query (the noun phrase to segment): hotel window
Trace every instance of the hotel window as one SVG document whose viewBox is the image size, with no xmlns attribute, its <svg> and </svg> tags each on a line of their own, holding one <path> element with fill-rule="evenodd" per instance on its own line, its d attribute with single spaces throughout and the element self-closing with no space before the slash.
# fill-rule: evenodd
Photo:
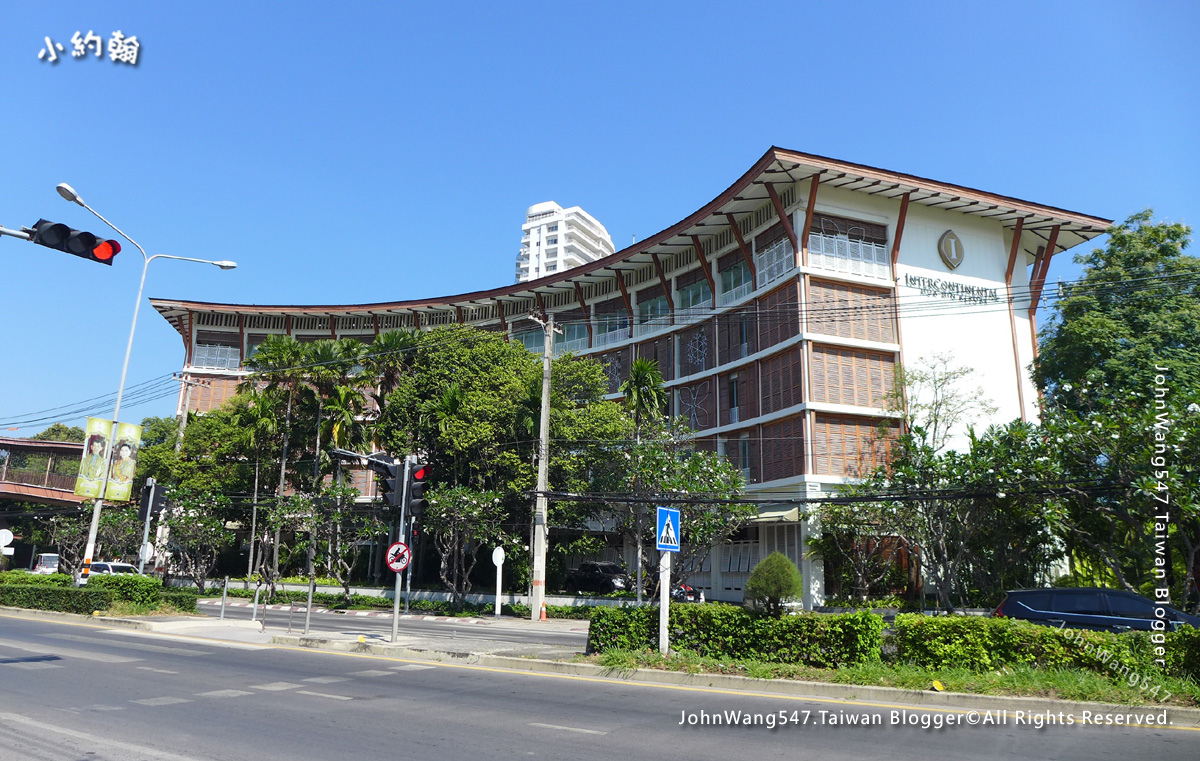
<svg viewBox="0 0 1200 761">
<path fill-rule="evenodd" d="M 749 269 L 744 260 L 740 260 L 735 264 L 719 273 L 721 292 L 720 301 L 722 305 L 730 303 L 746 296 L 754 289 Z"/>
<path fill-rule="evenodd" d="M 552 258 L 556 257 L 558 253 L 557 248 L 546 249 L 545 256 L 547 258 Z"/>
<path fill-rule="evenodd" d="M 677 309 L 681 310 L 707 307 L 711 305 L 711 292 L 706 280 L 700 280 L 689 285 L 679 288 L 676 303 Z"/>
<path fill-rule="evenodd" d="M 637 304 L 638 326 L 645 326 L 645 330 L 654 330 L 669 324 L 670 310 L 665 296 L 658 296 Z"/>
<path fill-rule="evenodd" d="M 241 340 L 237 333 L 225 333 L 213 331 L 198 331 L 192 366 L 202 368 L 235 370 L 240 367 L 241 354 L 239 345 Z"/>
<path fill-rule="evenodd" d="M 755 239 L 755 266 L 758 278 L 758 286 L 761 287 L 781 277 L 796 266 L 792 244 L 780 222 Z"/>
<path fill-rule="evenodd" d="M 734 374 L 729 378 L 728 385 L 728 399 L 729 423 L 737 423 L 740 419 L 739 390 L 738 375 Z"/>
<path fill-rule="evenodd" d="M 556 224 L 552 224 L 547 227 L 547 232 L 556 232 L 558 229 L 558 225 Z"/>
<path fill-rule="evenodd" d="M 556 245 L 558 242 L 558 238 L 556 237 L 547 238 L 546 245 Z"/>
<path fill-rule="evenodd" d="M 822 215 L 815 218 L 808 242 L 810 264 L 814 267 L 880 278 L 889 278 L 891 274 L 889 254 L 886 249 L 886 229 L 881 225 Z"/>
<path fill-rule="evenodd" d="M 547 272 L 555 272 L 557 269 L 557 263 L 550 263 L 546 265 L 545 270 Z"/>
<path fill-rule="evenodd" d="M 527 350 L 535 354 L 542 354 L 544 346 L 544 332 L 541 330 L 533 330 L 516 333 L 513 337 L 513 341 L 523 344 Z"/>
<path fill-rule="evenodd" d="M 247 334 L 246 342 L 245 357 L 249 358 L 253 356 L 257 350 L 259 345 L 265 341 L 268 334 L 256 333 Z"/>
</svg>

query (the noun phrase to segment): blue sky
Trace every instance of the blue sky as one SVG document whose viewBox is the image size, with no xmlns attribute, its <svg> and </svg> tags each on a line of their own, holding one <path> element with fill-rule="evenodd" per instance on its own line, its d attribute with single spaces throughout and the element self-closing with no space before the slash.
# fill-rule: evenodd
<svg viewBox="0 0 1200 761">
<path fill-rule="evenodd" d="M 1162 219 L 1194 222 L 1197 207 L 1200 13 L 1194 3 L 527 3 L 211 3 L 8 3 L 0 30 L 3 93 L 0 225 L 14 229 L 42 217 L 101 233 L 102 223 L 55 194 L 55 184 L 68 181 L 93 206 L 153 253 L 238 261 L 237 271 L 159 259 L 149 269 L 147 296 L 248 303 L 355 303 L 457 293 L 510 283 L 525 208 L 544 199 L 583 207 L 606 224 L 618 248 L 670 225 L 714 197 L 774 145 L 943 180 L 1119 220 L 1148 206 Z M 0 238 L 0 421 L 115 391 L 142 262 L 129 246 L 111 269 L 7 237 Z M 129 375 L 131 384 L 180 369 L 183 345 L 165 321 L 143 307 Z M 141 41 L 138 66 L 70 56 L 72 34 L 92 30 L 106 41 L 118 30 Z M 173 413 L 173 398 L 129 408 L 124 419 Z M 46 35 L 67 48 L 55 65 L 37 59 Z M 1077 278 L 1079 269 L 1060 256 L 1050 270 L 1050 280 Z M 31 436 L 45 424 L 0 434 Z"/>
</svg>

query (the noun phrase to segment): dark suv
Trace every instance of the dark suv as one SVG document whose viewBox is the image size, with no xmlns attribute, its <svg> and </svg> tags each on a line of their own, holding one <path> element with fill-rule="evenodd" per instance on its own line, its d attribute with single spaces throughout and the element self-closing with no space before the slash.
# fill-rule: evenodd
<svg viewBox="0 0 1200 761">
<path fill-rule="evenodd" d="M 590 591 L 602 594 L 629 590 L 632 582 L 631 578 L 619 564 L 613 562 L 591 561 L 585 561 L 576 569 L 569 572 L 566 579 L 566 589 L 570 592 Z"/>
<path fill-rule="evenodd" d="M 1092 588 L 1048 588 L 1009 591 L 992 615 L 999 617 L 1009 617 L 1049 626 L 1117 632 L 1136 630 L 1149 631 L 1156 618 L 1155 603 L 1145 597 L 1123 590 Z M 1171 607 L 1166 607 L 1166 630 L 1173 631 L 1184 625 L 1200 628 L 1200 618 L 1183 613 Z"/>
</svg>

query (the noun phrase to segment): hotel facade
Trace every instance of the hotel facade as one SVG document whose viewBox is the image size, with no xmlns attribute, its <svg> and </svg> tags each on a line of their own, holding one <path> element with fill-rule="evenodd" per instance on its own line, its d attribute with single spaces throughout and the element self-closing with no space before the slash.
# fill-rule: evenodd
<svg viewBox="0 0 1200 761">
<path fill-rule="evenodd" d="M 549 312 L 565 329 L 555 340 L 555 352 L 592 356 L 606 365 L 613 397 L 636 357 L 657 359 L 670 394 L 671 412 L 689 421 L 698 447 L 721 453 L 743 471 L 752 494 L 820 498 L 887 460 L 890 438 L 879 431 L 900 426 L 886 402 L 897 368 L 944 354 L 975 371 L 972 380 L 998 410 L 988 422 L 1036 419 L 1038 397 L 1027 370 L 1036 353 L 1036 314 L 1051 257 L 1101 235 L 1111 220 L 896 172 L 772 147 L 742 177 L 688 217 L 621 251 L 539 279 L 461 295 L 376 304 L 266 306 L 151 299 L 152 306 L 182 335 L 185 351 L 183 373 L 207 385 L 191 392 L 186 407 L 203 413 L 225 402 L 245 374 L 241 362 L 269 334 L 289 334 L 302 341 L 346 337 L 369 340 L 382 331 L 464 323 L 502 332 L 540 354 L 543 330 L 528 315 Z M 739 601 L 749 572 L 764 555 L 781 550 L 802 568 L 805 607 L 820 603 L 824 593 L 823 562 L 803 549 L 813 526 L 797 509 L 763 509 L 749 530 L 715 551 L 690 580 L 711 599 Z M 359 487 L 369 494 L 374 487 L 365 477 Z"/>
</svg>

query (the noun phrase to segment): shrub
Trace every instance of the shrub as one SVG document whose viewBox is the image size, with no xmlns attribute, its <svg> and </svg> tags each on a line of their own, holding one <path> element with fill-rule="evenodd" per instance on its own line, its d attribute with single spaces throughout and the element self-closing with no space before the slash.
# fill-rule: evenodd
<svg viewBox="0 0 1200 761">
<path fill-rule="evenodd" d="M 163 590 L 161 593 L 161 603 L 165 605 L 169 605 L 181 612 L 196 612 L 198 595 L 194 591 L 184 590 Z"/>
<path fill-rule="evenodd" d="M 1200 681 L 1200 629 L 1187 627 L 1167 636 L 1167 644 L 1165 656 L 1167 672 L 1173 676 Z"/>
<path fill-rule="evenodd" d="M 139 606 L 152 607 L 156 606 L 161 598 L 162 590 L 161 579 L 132 574 L 98 574 L 89 576 L 87 586 L 112 590 L 115 599 Z"/>
<path fill-rule="evenodd" d="M 881 657 L 883 618 L 865 611 L 847 614 L 807 614 L 777 617 L 731 605 L 672 605 L 669 623 L 673 647 L 694 652 L 705 657 L 753 660 L 774 663 L 805 664 L 820 667 L 876 662 Z M 588 651 L 633 650 L 657 647 L 658 608 L 649 606 L 641 608 L 598 608 L 593 611 L 589 633 Z"/>
<path fill-rule="evenodd" d="M 777 617 L 782 616 L 784 612 L 783 603 L 800 595 L 802 588 L 802 581 L 799 571 L 789 558 L 781 553 L 773 552 L 759 563 L 752 572 L 745 586 L 745 597 L 768 613 Z"/>
<path fill-rule="evenodd" d="M 9 584 L 63 587 L 74 587 L 74 579 L 68 574 L 63 573 L 45 574 L 33 574 L 23 570 L 0 572 L 0 585 Z"/>
<path fill-rule="evenodd" d="M 97 588 L 58 587 L 45 585 L 24 585 L 6 584 L 0 586 L 0 605 L 83 614 L 88 615 L 97 610 L 106 610 L 111 606 L 114 598 L 113 590 Z"/>
</svg>

